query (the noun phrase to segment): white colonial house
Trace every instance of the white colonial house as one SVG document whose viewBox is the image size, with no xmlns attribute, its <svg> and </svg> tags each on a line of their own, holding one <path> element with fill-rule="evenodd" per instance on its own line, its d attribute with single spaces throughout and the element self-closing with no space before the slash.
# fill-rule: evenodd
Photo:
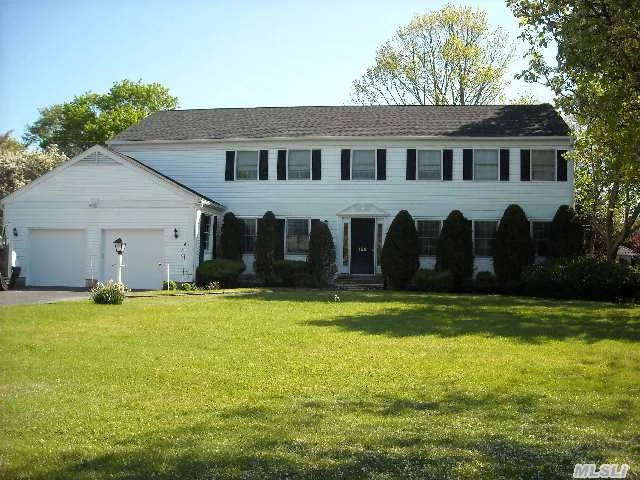
<svg viewBox="0 0 640 480">
<path fill-rule="evenodd" d="M 111 139 L 107 147 L 95 146 L 1 201 L 12 253 L 11 265 L 21 266 L 25 284 L 78 286 L 115 277 L 113 240 L 120 237 L 126 242 L 124 280 L 131 288 L 159 288 L 168 263 L 173 280 L 191 281 L 198 263 L 214 257 L 223 214 L 228 210 L 244 220 L 243 248 L 249 273 L 252 269 L 257 220 L 269 209 L 279 218 L 280 257 L 304 260 L 312 218 L 327 222 L 337 247 L 337 272 L 348 275 L 372 275 L 380 272 L 379 256 L 387 228 L 397 212 L 405 208 L 414 216 L 422 245 L 421 266 L 430 267 L 435 263 L 435 247 L 442 221 L 455 208 L 473 222 L 476 271 L 492 270 L 491 246 L 498 221 L 509 204 L 520 204 L 529 218 L 538 255 L 543 257 L 548 226 L 560 204 L 573 205 L 573 167 L 562 155 L 572 146 L 567 126 L 550 104 L 495 106 L 412 106 L 240 108 L 166 111 L 155 113 Z"/>
</svg>

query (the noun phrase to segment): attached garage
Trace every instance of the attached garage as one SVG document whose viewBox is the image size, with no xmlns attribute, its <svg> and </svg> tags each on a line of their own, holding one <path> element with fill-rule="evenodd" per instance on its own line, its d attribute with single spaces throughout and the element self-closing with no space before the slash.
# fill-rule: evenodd
<svg viewBox="0 0 640 480">
<path fill-rule="evenodd" d="M 28 251 L 32 253 L 29 257 L 29 286 L 58 286 L 85 287 L 86 234 L 84 230 L 29 228 L 28 233 Z"/>
<path fill-rule="evenodd" d="M 118 261 L 113 242 L 120 237 L 126 244 L 123 260 L 123 282 L 131 289 L 159 289 L 165 277 L 168 264 L 172 280 L 192 282 L 199 259 L 213 258 L 215 250 L 215 234 L 209 229 L 202 229 L 209 237 L 206 242 L 200 239 L 202 218 L 209 222 L 224 211 L 224 207 L 129 157 L 100 146 L 95 146 L 0 201 L 4 214 L 6 231 L 10 231 L 11 266 L 21 267 L 21 282 L 28 286 L 89 287 L 97 281 L 106 281 L 117 278 L 115 266 Z"/>
</svg>

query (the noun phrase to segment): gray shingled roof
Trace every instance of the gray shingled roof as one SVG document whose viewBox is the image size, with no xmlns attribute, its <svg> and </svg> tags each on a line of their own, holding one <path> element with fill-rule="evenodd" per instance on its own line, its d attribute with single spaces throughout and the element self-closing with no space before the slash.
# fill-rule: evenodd
<svg viewBox="0 0 640 480">
<path fill-rule="evenodd" d="M 347 106 L 228 108 L 188 110 L 176 110 L 156 112 L 114 137 L 114 141 L 176 140 L 246 138 L 302 137 L 357 137 L 380 136 L 385 137 L 406 136 L 497 137 L 566 136 L 569 130 L 566 124 L 550 104 L 534 105 L 429 106 Z"/>
</svg>

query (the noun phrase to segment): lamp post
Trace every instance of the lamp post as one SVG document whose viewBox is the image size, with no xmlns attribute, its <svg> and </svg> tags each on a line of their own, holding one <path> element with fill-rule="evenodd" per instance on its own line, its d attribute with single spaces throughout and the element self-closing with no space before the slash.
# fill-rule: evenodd
<svg viewBox="0 0 640 480">
<path fill-rule="evenodd" d="M 115 247 L 116 252 L 118 255 L 117 281 L 120 285 L 122 282 L 122 271 L 123 261 L 122 256 L 126 246 L 126 244 L 120 237 L 113 242 Z"/>
</svg>

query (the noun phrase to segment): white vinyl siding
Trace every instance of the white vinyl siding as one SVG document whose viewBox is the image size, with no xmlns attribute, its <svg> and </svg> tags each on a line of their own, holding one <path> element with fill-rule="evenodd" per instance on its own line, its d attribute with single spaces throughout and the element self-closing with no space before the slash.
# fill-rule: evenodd
<svg viewBox="0 0 640 480">
<path fill-rule="evenodd" d="M 556 181 L 556 167 L 555 150 L 531 150 L 531 179 L 535 181 Z"/>
<path fill-rule="evenodd" d="M 437 243 L 440 232 L 441 226 L 440 220 L 416 220 L 416 229 L 420 244 L 420 255 L 427 256 L 436 256 Z"/>
<path fill-rule="evenodd" d="M 481 257 L 489 257 L 493 255 L 493 243 L 496 237 L 497 223 L 496 221 L 477 221 L 473 221 L 473 231 L 474 237 L 475 255 Z"/>
<path fill-rule="evenodd" d="M 311 150 L 288 150 L 287 167 L 287 179 L 294 180 L 307 180 L 311 178 Z"/>
<path fill-rule="evenodd" d="M 258 180 L 258 151 L 238 151 L 236 154 L 236 180 Z"/>
<path fill-rule="evenodd" d="M 257 218 L 242 218 L 243 226 L 243 230 L 241 240 L 241 250 L 243 254 L 253 254 L 255 250 L 255 243 L 257 236 Z"/>
<path fill-rule="evenodd" d="M 310 228 L 310 219 L 287 219 L 286 224 L 286 244 L 287 248 L 286 250 L 288 254 L 305 254 L 308 252 Z"/>
<path fill-rule="evenodd" d="M 417 180 L 442 180 L 442 154 L 441 150 L 418 150 L 417 155 Z"/>
<path fill-rule="evenodd" d="M 476 149 L 474 152 L 474 158 L 473 162 L 474 170 L 474 180 L 485 181 L 498 180 L 498 173 L 499 169 L 498 164 L 498 149 Z"/>
<path fill-rule="evenodd" d="M 370 180 L 375 179 L 376 175 L 375 168 L 375 150 L 352 150 L 351 167 L 351 178 L 354 180 Z"/>
</svg>

